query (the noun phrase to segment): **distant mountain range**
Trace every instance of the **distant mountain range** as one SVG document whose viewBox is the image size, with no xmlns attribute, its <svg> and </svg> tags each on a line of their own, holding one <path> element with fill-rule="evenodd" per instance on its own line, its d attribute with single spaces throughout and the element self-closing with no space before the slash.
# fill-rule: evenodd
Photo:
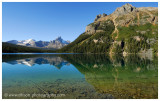
<svg viewBox="0 0 160 101">
<path fill-rule="evenodd" d="M 23 40 L 19 41 L 17 40 L 13 40 L 7 41 L 7 43 L 11 43 L 12 44 L 24 46 L 37 48 L 41 48 L 54 49 L 59 49 L 69 44 L 70 42 L 71 41 L 66 41 L 64 40 L 60 37 L 56 38 L 55 40 L 49 41 L 37 41 L 33 39 Z"/>
</svg>

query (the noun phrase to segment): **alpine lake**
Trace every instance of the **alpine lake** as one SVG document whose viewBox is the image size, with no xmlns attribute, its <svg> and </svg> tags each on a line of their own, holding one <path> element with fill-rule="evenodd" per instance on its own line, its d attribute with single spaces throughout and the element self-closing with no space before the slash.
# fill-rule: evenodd
<svg viewBox="0 0 160 101">
<path fill-rule="evenodd" d="M 2 98 L 5 99 L 158 99 L 158 57 L 154 55 L 150 57 L 143 55 L 133 55 L 123 56 L 117 55 L 111 56 L 104 54 L 46 54 L 42 54 L 39 53 L 35 54 L 2 54 Z"/>
</svg>

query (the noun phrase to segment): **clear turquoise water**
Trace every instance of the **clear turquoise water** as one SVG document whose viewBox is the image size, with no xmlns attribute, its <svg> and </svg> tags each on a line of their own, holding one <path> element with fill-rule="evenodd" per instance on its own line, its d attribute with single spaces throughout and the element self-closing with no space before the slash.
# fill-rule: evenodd
<svg viewBox="0 0 160 101">
<path fill-rule="evenodd" d="M 153 56 L 154 57 L 130 56 L 125 57 L 121 56 L 116 56 L 110 57 L 103 54 L 99 54 L 95 55 L 91 54 L 90 55 L 84 54 L 3 54 L 2 65 L 2 95 L 3 99 L 16 98 L 16 99 L 23 98 L 53 98 L 51 99 L 68 98 L 74 99 L 76 98 L 80 99 L 87 98 L 94 98 L 92 99 L 103 98 L 107 99 L 109 98 L 113 98 L 117 99 L 122 98 L 132 98 L 141 98 L 139 99 L 148 98 L 158 98 L 158 58 Z"/>
</svg>

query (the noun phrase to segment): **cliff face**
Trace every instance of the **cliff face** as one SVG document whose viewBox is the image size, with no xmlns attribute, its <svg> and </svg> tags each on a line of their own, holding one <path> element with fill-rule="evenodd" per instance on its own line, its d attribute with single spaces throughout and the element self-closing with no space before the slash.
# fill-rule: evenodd
<svg viewBox="0 0 160 101">
<path fill-rule="evenodd" d="M 109 15 L 105 14 L 101 15 L 101 14 L 97 15 L 93 23 L 90 24 L 86 26 L 86 28 L 85 32 L 78 37 L 75 41 L 66 47 L 65 46 L 62 50 L 67 52 L 78 52 L 101 53 L 106 53 L 106 52 L 111 54 L 114 53 L 124 53 L 122 54 L 131 53 L 146 53 L 148 54 L 148 50 L 150 51 L 149 52 L 153 52 L 157 53 L 158 51 L 158 8 L 154 7 L 145 7 L 137 8 L 129 4 L 126 4 L 121 7 L 117 8 L 113 13 Z"/>
</svg>

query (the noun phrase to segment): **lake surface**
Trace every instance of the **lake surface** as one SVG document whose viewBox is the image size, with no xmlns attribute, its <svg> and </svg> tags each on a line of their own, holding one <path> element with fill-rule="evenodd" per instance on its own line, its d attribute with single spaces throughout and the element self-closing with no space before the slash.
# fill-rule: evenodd
<svg viewBox="0 0 160 101">
<path fill-rule="evenodd" d="M 31 98 L 35 99 L 38 98 L 64 99 L 62 98 L 69 99 L 67 98 L 76 99 L 110 99 L 114 98 L 115 99 L 131 99 L 135 98 L 142 99 L 158 99 L 158 57 L 154 56 L 152 58 L 144 56 L 129 55 L 125 57 L 121 56 L 108 56 L 104 54 L 59 54 L 2 54 L 2 99 L 9 99 L 14 98 L 18 99 L 23 98 Z"/>
</svg>

